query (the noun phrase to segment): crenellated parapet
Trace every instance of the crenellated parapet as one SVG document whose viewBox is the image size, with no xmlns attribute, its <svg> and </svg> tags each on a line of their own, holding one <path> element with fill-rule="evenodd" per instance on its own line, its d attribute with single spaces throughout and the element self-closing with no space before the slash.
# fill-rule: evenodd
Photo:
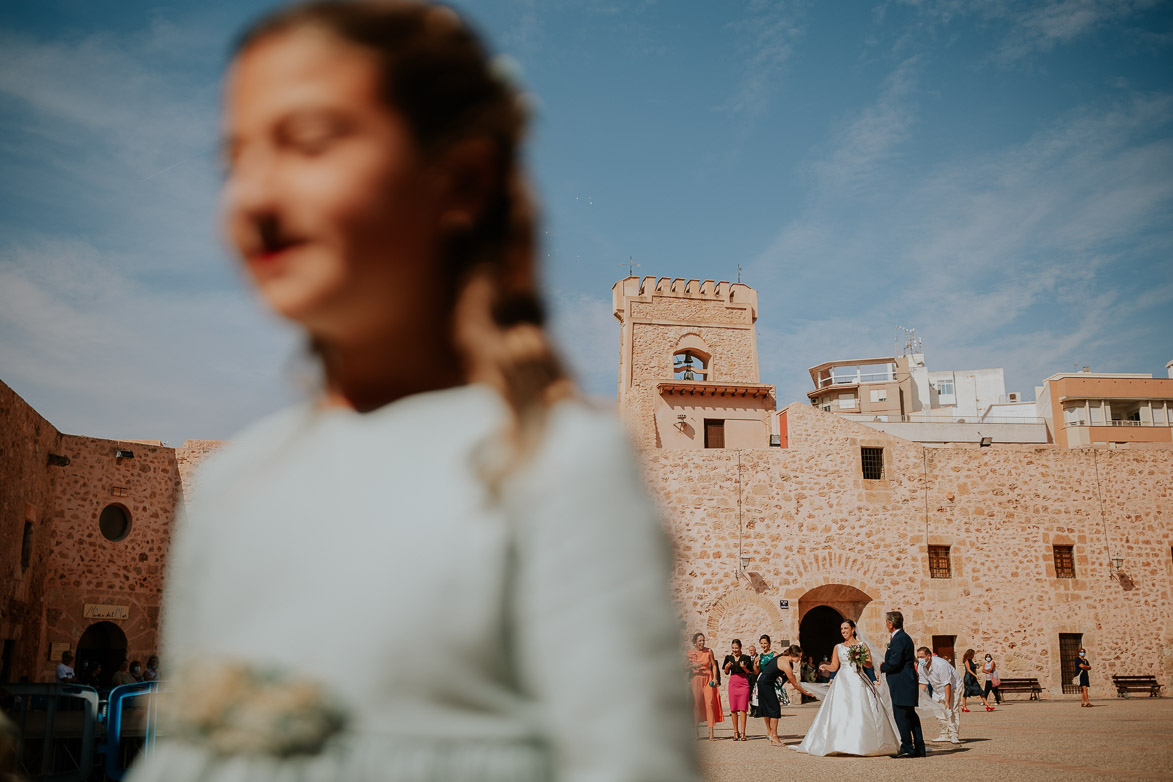
<svg viewBox="0 0 1173 782">
<path fill-rule="evenodd" d="M 693 300 L 721 302 L 730 310 L 737 310 L 745 314 L 737 319 L 746 321 L 751 324 L 757 320 L 757 291 L 746 284 L 722 281 L 646 276 L 641 278 L 632 276 L 616 282 L 613 288 L 613 314 L 621 322 L 625 322 L 632 311 L 632 304 L 651 305 L 672 300 Z M 680 311 L 679 307 L 665 303 L 666 315 Z M 651 306 L 637 308 L 641 314 L 648 315 L 653 310 Z M 689 310 L 690 316 L 704 318 L 704 311 Z M 730 322 L 726 316 L 717 318 L 721 322 Z"/>
</svg>

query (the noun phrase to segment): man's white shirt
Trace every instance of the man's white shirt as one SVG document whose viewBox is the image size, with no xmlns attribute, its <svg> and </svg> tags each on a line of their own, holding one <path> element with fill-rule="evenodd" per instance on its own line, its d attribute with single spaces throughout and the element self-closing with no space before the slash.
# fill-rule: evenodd
<svg viewBox="0 0 1173 782">
<path fill-rule="evenodd" d="M 60 682 L 68 678 L 77 678 L 73 668 L 63 663 L 58 665 L 56 672 L 56 681 Z"/>
<path fill-rule="evenodd" d="M 943 701 L 945 696 L 945 685 L 951 685 L 953 696 L 962 690 L 963 682 L 962 678 L 955 667 L 942 658 L 934 654 L 927 665 L 918 665 L 919 684 L 929 684 L 932 688 L 932 697 L 938 701 Z"/>
</svg>

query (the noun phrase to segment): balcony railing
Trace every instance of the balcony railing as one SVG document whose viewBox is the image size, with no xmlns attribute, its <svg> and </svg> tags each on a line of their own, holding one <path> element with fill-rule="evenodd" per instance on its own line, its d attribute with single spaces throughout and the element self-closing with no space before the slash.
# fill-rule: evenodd
<svg viewBox="0 0 1173 782">
<path fill-rule="evenodd" d="M 858 384 L 866 382 L 891 382 L 895 381 L 895 377 L 893 373 L 889 372 L 871 373 L 857 373 L 833 375 L 819 378 L 818 388 L 822 388 L 833 385 L 846 384 Z"/>
<path fill-rule="evenodd" d="M 1071 422 L 1066 422 L 1066 426 L 1077 427 L 1103 427 L 1107 426 L 1120 427 L 1168 427 L 1173 426 L 1173 424 L 1160 422 L 1149 422 L 1117 419 L 1108 421 L 1094 422 L 1089 422 L 1081 419 Z"/>
<path fill-rule="evenodd" d="M 1046 419 L 1039 417 L 996 417 L 982 418 L 978 416 L 969 417 L 965 416 L 948 417 L 934 416 L 930 417 L 905 414 L 907 415 L 888 415 L 887 423 L 955 424 L 970 425 L 1019 424 L 1044 424 Z M 870 414 L 857 414 L 848 417 L 858 420 L 874 421 L 878 416 Z"/>
</svg>

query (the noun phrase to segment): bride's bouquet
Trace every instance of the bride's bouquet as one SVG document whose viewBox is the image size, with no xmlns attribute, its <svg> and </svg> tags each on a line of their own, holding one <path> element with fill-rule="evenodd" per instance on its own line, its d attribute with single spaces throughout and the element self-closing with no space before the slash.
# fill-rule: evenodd
<svg viewBox="0 0 1173 782">
<path fill-rule="evenodd" d="M 864 671 L 865 663 L 870 656 L 870 651 L 867 645 L 863 643 L 858 643 L 847 648 L 847 654 L 848 660 L 855 671 L 871 693 L 878 699 L 879 695 L 871 679 Z"/>
<path fill-rule="evenodd" d="M 865 676 L 863 671 L 864 665 L 870 654 L 867 646 L 862 643 L 848 647 L 847 652 L 848 659 L 857 674 Z"/>
</svg>

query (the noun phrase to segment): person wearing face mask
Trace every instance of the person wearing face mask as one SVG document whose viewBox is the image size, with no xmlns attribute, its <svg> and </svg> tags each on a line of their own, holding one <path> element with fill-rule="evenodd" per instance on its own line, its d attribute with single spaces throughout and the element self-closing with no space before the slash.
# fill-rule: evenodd
<svg viewBox="0 0 1173 782">
<path fill-rule="evenodd" d="M 133 683 L 137 681 L 128 670 L 128 663 L 125 659 L 120 662 L 117 672 L 113 676 L 112 682 L 115 687 Z"/>
<path fill-rule="evenodd" d="M 1077 667 L 1079 671 L 1078 679 L 1078 683 L 1080 687 L 1081 703 L 1081 707 L 1090 707 L 1089 686 L 1090 686 L 1089 677 L 1090 664 L 1088 661 L 1086 651 L 1081 647 L 1078 652 L 1077 663 Z"/>
<path fill-rule="evenodd" d="M 136 660 L 130 663 L 129 671 L 135 682 L 142 682 L 143 680 L 142 666 L 140 661 Z"/>
<path fill-rule="evenodd" d="M 964 686 L 962 678 L 954 666 L 934 653 L 929 648 L 921 646 L 917 651 L 918 663 L 918 676 L 920 689 L 924 693 L 931 685 L 933 698 L 945 708 L 938 717 L 942 730 L 934 742 L 948 741 L 954 744 L 960 744 L 959 735 L 960 712 Z"/>
<path fill-rule="evenodd" d="M 985 659 L 982 669 L 986 677 L 984 693 L 988 703 L 989 696 L 992 692 L 998 705 L 1001 705 L 1002 698 L 1000 692 L 1000 675 L 997 673 L 996 664 L 991 654 L 987 653 Z"/>
<path fill-rule="evenodd" d="M 977 672 L 974 658 L 976 653 L 974 649 L 967 649 L 963 656 L 964 676 L 964 689 L 961 704 L 961 711 L 966 713 L 970 711 L 967 707 L 967 699 L 971 697 L 977 697 L 981 699 L 987 712 L 995 709 L 990 706 L 984 694 L 981 686 L 977 678 Z"/>
</svg>

